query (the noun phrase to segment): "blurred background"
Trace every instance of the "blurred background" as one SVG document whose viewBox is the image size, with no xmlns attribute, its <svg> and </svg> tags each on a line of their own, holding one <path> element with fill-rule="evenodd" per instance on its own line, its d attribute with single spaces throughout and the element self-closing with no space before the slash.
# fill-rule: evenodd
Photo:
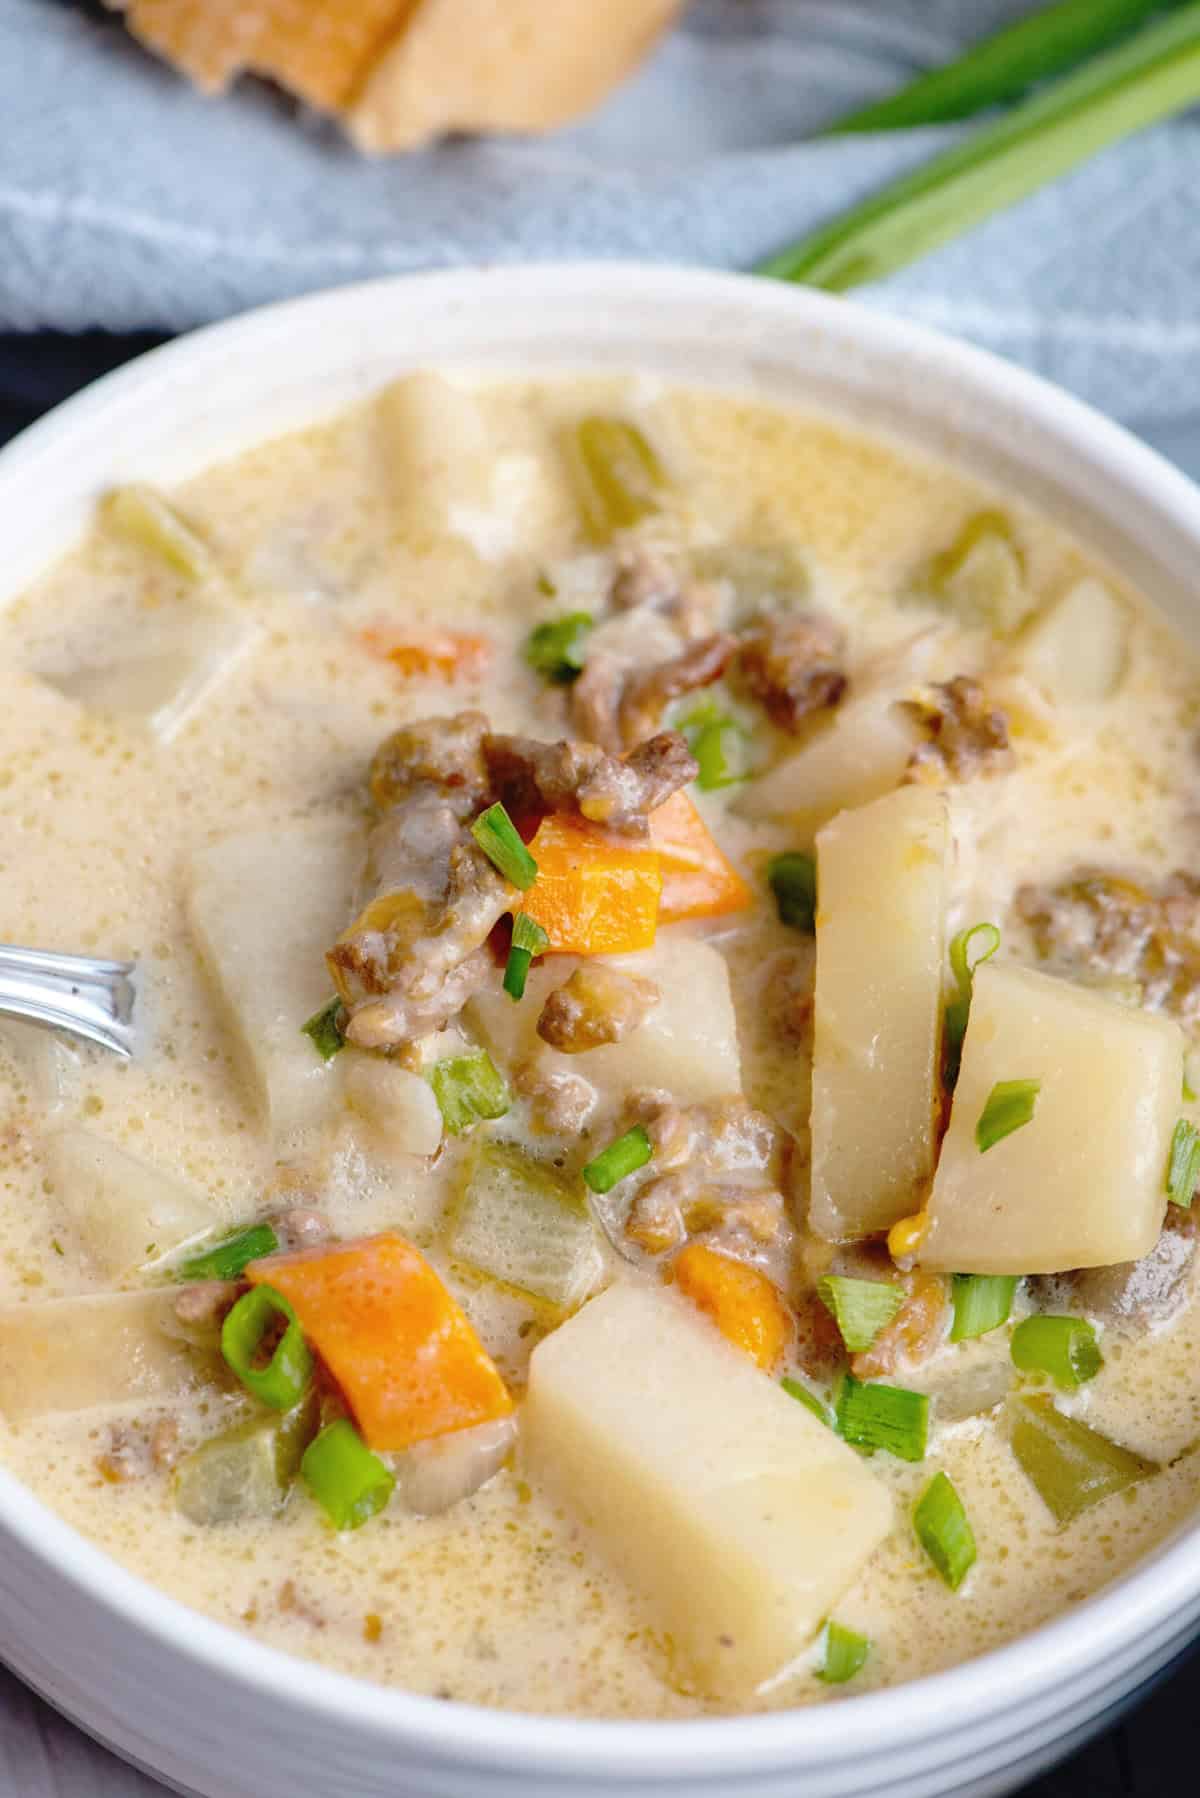
<svg viewBox="0 0 1200 1798">
<path fill-rule="evenodd" d="M 1200 0 L 813 0 L 255 0 L 129 0 L 128 18 L 83 0 L 0 0 L 0 441 L 109 368 L 176 333 L 276 298 L 379 274 L 464 263 L 597 257 L 694 263 L 814 282 L 971 340 L 1057 380 L 1200 476 Z M 1127 1720 L 1029 1789 L 1038 1798 L 1152 1798 L 1190 1788 L 1200 1740 L 1200 1668 L 1194 1660 L 1172 1674 Z M 0 1792 L 19 1798 L 149 1798 L 161 1788 L 106 1755 L 0 1672 Z"/>
</svg>

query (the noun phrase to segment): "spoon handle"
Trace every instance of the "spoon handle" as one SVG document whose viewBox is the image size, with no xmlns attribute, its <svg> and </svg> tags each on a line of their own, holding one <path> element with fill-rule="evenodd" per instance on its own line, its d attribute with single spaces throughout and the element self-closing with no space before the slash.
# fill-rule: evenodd
<svg viewBox="0 0 1200 1798">
<path fill-rule="evenodd" d="M 81 1036 L 128 1059 L 133 1053 L 133 1014 L 136 996 L 133 964 L 17 947 L 0 944 L 0 1013 Z"/>
</svg>

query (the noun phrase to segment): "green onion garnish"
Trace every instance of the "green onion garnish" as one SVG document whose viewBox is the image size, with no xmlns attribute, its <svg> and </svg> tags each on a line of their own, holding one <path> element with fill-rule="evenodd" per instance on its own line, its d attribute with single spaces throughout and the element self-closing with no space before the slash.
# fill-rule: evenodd
<svg viewBox="0 0 1200 1798">
<path fill-rule="evenodd" d="M 1062 1414 L 1049 1394 L 1027 1394 L 1010 1399 L 1012 1419 L 1011 1439 L 1014 1456 L 1057 1521 L 1066 1524 L 1091 1506 L 1157 1471 L 1156 1464 L 1106 1437 L 1077 1418 Z"/>
<path fill-rule="evenodd" d="M 302 1457 L 300 1472 L 310 1492 L 337 1530 L 358 1528 L 387 1504 L 395 1487 L 395 1477 L 383 1461 L 368 1448 L 349 1419 L 341 1418 L 328 1425 L 311 1443 Z"/>
<path fill-rule="evenodd" d="M 310 1017 L 302 1027 L 302 1033 L 308 1036 L 323 1060 L 327 1062 L 346 1045 L 341 1022 L 343 1008 L 341 999 L 335 996 Z"/>
<path fill-rule="evenodd" d="M 552 683 L 565 684 L 573 681 L 584 667 L 586 659 L 586 641 L 594 623 L 592 615 L 584 611 L 574 611 L 538 625 L 531 633 L 525 645 L 525 660 L 531 668 Z"/>
<path fill-rule="evenodd" d="M 868 1656 L 870 1644 L 867 1638 L 829 1619 L 824 1632 L 824 1659 L 815 1676 L 826 1683 L 835 1684 L 845 1683 L 861 1670 Z"/>
<path fill-rule="evenodd" d="M 275 1231 L 267 1224 L 259 1224 L 227 1235 L 207 1249 L 184 1260 L 176 1270 L 177 1278 L 189 1281 L 237 1279 L 249 1263 L 277 1251 L 279 1244 Z"/>
<path fill-rule="evenodd" d="M 1106 146 L 1200 100 L 1200 6 L 1187 5 L 1178 16 L 1147 27 L 1126 43 L 1086 62 L 1078 71 L 1045 89 L 759 265 L 757 273 L 838 292 L 886 276 L 1060 176 Z"/>
<path fill-rule="evenodd" d="M 829 1408 L 815 1392 L 802 1382 L 794 1378 L 785 1376 L 780 1381 L 783 1390 L 792 1398 L 801 1404 L 828 1427 L 834 1427 L 834 1418 Z"/>
<path fill-rule="evenodd" d="M 486 1051 L 480 1050 L 471 1054 L 444 1059 L 432 1065 L 426 1076 L 433 1090 L 447 1130 L 456 1135 L 469 1131 L 480 1121 L 502 1117 L 510 1110 L 511 1100 L 507 1085 Z"/>
<path fill-rule="evenodd" d="M 976 1558 L 977 1550 L 972 1530 L 960 1497 L 952 1481 L 944 1471 L 939 1471 L 929 1483 L 914 1509 L 913 1520 L 916 1535 L 946 1585 L 952 1590 L 957 1590 Z"/>
<path fill-rule="evenodd" d="M 1104 1362 L 1093 1325 L 1083 1318 L 1064 1315 L 1034 1315 L 1024 1319 L 1014 1330 L 1011 1343 L 1011 1354 L 1014 1365 L 1023 1371 L 1049 1375 L 1062 1390 L 1073 1391 L 1098 1373 Z"/>
<path fill-rule="evenodd" d="M 1009 1318 L 1018 1281 L 1018 1276 L 955 1275 L 953 1279 L 953 1299 L 954 1313 L 950 1336 L 952 1342 L 975 1339 L 1003 1325 Z"/>
<path fill-rule="evenodd" d="M 524 994 L 529 967 L 534 956 L 544 953 L 549 946 L 549 937 L 545 930 L 524 912 L 518 912 L 514 920 L 511 946 L 504 973 L 503 987 L 514 1001 L 520 1000 Z"/>
<path fill-rule="evenodd" d="M 904 1288 L 895 1282 L 871 1281 L 832 1275 L 818 1279 L 817 1292 L 822 1302 L 835 1318 L 845 1347 L 853 1353 L 868 1349 L 885 1326 L 892 1320 L 903 1304 L 905 1296 Z"/>
<path fill-rule="evenodd" d="M 950 968 L 958 989 L 957 996 L 946 1005 L 944 1020 L 944 1077 L 947 1090 L 953 1092 L 957 1079 L 973 990 L 973 975 L 976 968 L 991 957 L 999 947 L 1001 938 L 999 929 L 994 924 L 983 922 L 959 931 L 952 939 L 949 950 Z"/>
<path fill-rule="evenodd" d="M 678 728 L 684 736 L 699 766 L 695 784 L 701 791 L 714 791 L 736 784 L 749 777 L 739 748 L 745 738 L 741 726 L 727 713 L 710 700 L 679 720 Z"/>
<path fill-rule="evenodd" d="M 817 876 L 815 859 L 807 853 L 795 851 L 778 854 L 767 863 L 767 879 L 775 898 L 779 918 L 782 923 L 810 934 L 814 932 L 817 900 L 816 884 Z"/>
<path fill-rule="evenodd" d="M 898 91 L 853 112 L 826 128 L 827 135 L 913 128 L 967 118 L 989 107 L 1012 101 L 1035 84 L 1045 81 L 1111 45 L 1164 5 L 1164 0 L 1060 0 L 1059 4 L 1040 9 L 971 46 L 961 57 L 918 77 Z"/>
<path fill-rule="evenodd" d="M 878 1383 L 862 1383 L 848 1373 L 841 1381 L 836 1401 L 836 1429 L 846 1441 L 863 1448 L 884 1450 L 905 1461 L 918 1462 L 925 1457 L 930 1399 L 926 1394 Z"/>
<path fill-rule="evenodd" d="M 537 874 L 537 864 L 522 840 L 503 805 L 496 802 L 476 818 L 471 826 L 471 832 L 479 846 L 505 878 L 524 892 L 532 886 Z"/>
<path fill-rule="evenodd" d="M 1182 1090 L 1181 1095 L 1184 1102 L 1190 1103 L 1195 1101 L 1198 1095 L 1189 1082 L 1186 1062 L 1182 1078 Z"/>
<path fill-rule="evenodd" d="M 583 1178 L 592 1192 L 605 1195 L 617 1183 L 649 1162 L 653 1152 L 646 1130 L 638 1124 L 613 1142 L 597 1157 L 583 1167 Z"/>
<path fill-rule="evenodd" d="M 313 1358 L 288 1300 L 268 1285 L 256 1286 L 237 1301 L 225 1318 L 221 1333 L 221 1351 L 228 1365 L 255 1398 L 273 1410 L 284 1411 L 300 1402 L 313 1376 Z M 282 1319 L 285 1326 L 268 1360 L 262 1361 L 263 1344 Z"/>
<path fill-rule="evenodd" d="M 975 1137 L 980 1152 L 986 1152 L 1000 1141 L 1032 1120 L 1041 1083 L 1037 1078 L 997 1082 L 992 1088 L 976 1126 Z"/>
<path fill-rule="evenodd" d="M 1200 1176 L 1200 1133 L 1188 1120 L 1180 1119 L 1175 1126 L 1171 1142 L 1165 1185 L 1170 1201 L 1184 1208 L 1190 1207 Z"/>
</svg>

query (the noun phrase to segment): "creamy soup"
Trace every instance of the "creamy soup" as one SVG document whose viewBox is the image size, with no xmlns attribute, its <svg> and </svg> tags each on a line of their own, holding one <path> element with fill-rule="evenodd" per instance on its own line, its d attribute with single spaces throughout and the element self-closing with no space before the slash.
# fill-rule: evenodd
<svg viewBox="0 0 1200 1798">
<path fill-rule="evenodd" d="M 1200 1481 L 1200 1340 L 1190 1204 L 1200 1167 L 1187 1049 L 1200 1009 L 1193 658 L 1137 596 L 1037 513 L 907 449 L 731 397 L 607 379 L 469 386 L 418 375 L 332 422 L 259 448 L 167 495 L 139 486 L 108 494 L 86 539 L 4 613 L 0 709 L 3 939 L 137 961 L 137 1051 L 129 1062 L 21 1023 L 0 1025 L 0 1448 L 5 1464 L 68 1521 L 154 1585 L 262 1641 L 366 1678 L 489 1706 L 600 1717 L 677 1717 L 804 1704 L 933 1672 L 1002 1642 L 1094 1593 L 1189 1516 Z"/>
</svg>

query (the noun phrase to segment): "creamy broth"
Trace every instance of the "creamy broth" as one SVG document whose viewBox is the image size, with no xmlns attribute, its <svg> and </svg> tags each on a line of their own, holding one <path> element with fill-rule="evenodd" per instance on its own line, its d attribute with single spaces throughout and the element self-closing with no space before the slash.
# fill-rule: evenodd
<svg viewBox="0 0 1200 1798">
<path fill-rule="evenodd" d="M 129 1065 L 19 1026 L 0 1026 L 0 1302 L 27 1305 L 171 1282 L 173 1243 L 147 1241 L 138 1265 L 120 1269 L 107 1255 L 90 1176 L 54 1144 L 81 1130 L 182 1184 L 214 1233 L 301 1205 L 322 1215 L 337 1239 L 398 1230 L 426 1254 L 460 1303 L 517 1402 L 517 1448 L 479 1489 L 436 1516 L 406 1506 L 405 1480 L 361 1529 L 333 1531 L 301 1481 L 276 1516 L 206 1526 L 186 1518 L 144 1439 L 168 1417 L 182 1455 L 253 1414 L 238 1381 L 197 1376 L 191 1391 L 74 1410 L 15 1401 L 12 1359 L 0 1351 L 0 1451 L 7 1466 L 88 1538 L 170 1594 L 258 1639 L 357 1675 L 424 1693 L 528 1711 L 644 1718 L 788 1707 L 918 1676 L 962 1661 L 1081 1601 L 1175 1529 L 1192 1512 L 1200 1477 L 1200 1308 L 1188 1262 L 1170 1314 L 1128 1328 L 1111 1318 L 1098 1329 L 1104 1366 L 1058 1405 L 1123 1446 L 1162 1465 L 1060 1526 L 1012 1454 L 1010 1325 L 964 1343 L 947 1343 L 948 1284 L 933 1350 L 898 1360 L 883 1377 L 933 1395 L 929 1442 L 919 1465 L 879 1451 L 862 1464 L 894 1501 L 893 1527 L 832 1606 L 838 1621 L 871 1640 L 865 1667 L 844 1687 L 819 1680 L 819 1643 L 755 1692 L 713 1691 L 673 1640 L 672 1621 L 624 1576 L 577 1509 L 525 1462 L 520 1406 L 532 1351 L 567 1321 L 561 1309 L 491 1280 L 446 1252 L 466 1160 L 482 1141 L 517 1145 L 583 1192 L 580 1170 L 631 1123 L 620 1075 L 598 1083 L 592 1111 L 556 1134 L 503 1043 L 575 962 L 536 962 L 517 1005 L 502 995 L 497 951 L 488 1008 L 474 1001 L 387 1065 L 426 1071 L 436 1062 L 486 1046 L 513 1090 L 504 1116 L 447 1136 L 436 1155 L 399 1152 L 353 1089 L 353 1065 L 380 1057 L 352 1045 L 284 1117 L 267 1115 L 219 970 L 205 964 L 196 869 L 218 870 L 228 841 L 255 835 L 259 885 L 241 895 L 262 918 L 316 903 L 289 843 L 341 867 L 336 935 L 352 918 L 366 839 L 366 772 L 379 744 L 403 723 L 479 708 L 494 729 L 552 740 L 572 734 L 570 687 L 546 683 L 523 652 L 545 620 L 584 610 L 605 629 L 616 556 L 647 546 L 701 574 L 715 629 L 741 629 L 760 604 L 817 612 L 834 622 L 845 689 L 792 732 L 733 676 L 673 703 L 694 744 L 705 699 L 728 707 L 741 732 L 725 733 L 753 776 L 706 791 L 689 790 L 752 902 L 722 915 L 666 924 L 639 963 L 652 979 L 662 944 L 707 945 L 725 958 L 737 1027 L 727 1046 L 751 1104 L 788 1135 L 784 1237 L 751 1258 L 786 1290 L 789 1312 L 812 1314 L 812 1278 L 830 1262 L 805 1231 L 811 1098 L 813 935 L 779 921 L 766 863 L 781 851 L 811 851 L 815 825 L 802 804 L 762 814 L 752 795 L 792 755 L 804 755 L 877 688 L 889 705 L 915 703 L 913 748 L 939 741 L 926 703 L 937 682 L 982 680 L 989 704 L 1003 713 L 1009 748 L 981 765 L 928 767 L 907 790 L 943 794 L 952 852 L 946 865 L 946 937 L 983 919 L 1001 930 L 996 966 L 1028 965 L 1080 982 L 1108 1004 L 1188 1019 L 1187 961 L 1171 995 L 1131 988 L 1145 970 L 1087 965 L 1021 888 L 1055 888 L 1082 866 L 1136 879 L 1152 895 L 1197 856 L 1193 657 L 1139 598 L 1033 510 L 901 447 L 725 396 L 612 379 L 481 387 L 453 398 L 448 438 L 421 437 L 394 394 L 209 471 L 169 497 L 208 555 L 198 576 L 138 539 L 115 511 L 1 620 L 0 819 L 4 825 L 1 937 L 12 942 L 137 959 L 142 1050 Z M 636 420 L 670 479 L 661 503 L 614 544 L 589 543 L 563 437 L 584 414 Z M 944 1469 L 961 1495 L 978 1559 L 956 1592 L 937 1577 L 908 1519 L 934 1471 Z M 1086 578 L 1101 582 L 1113 668 L 1065 673 L 1035 635 L 1051 611 Z M 147 659 L 160 683 L 211 658 L 207 687 L 181 723 L 147 722 L 145 691 L 112 683 L 111 668 Z M 414 673 L 402 646 L 461 631 L 486 639 L 485 661 Z M 798 1377 L 828 1400 L 835 1371 L 802 1334 L 760 1378 Z M 630 1261 L 593 1225 L 596 1284 L 661 1282 L 655 1255 Z M 298 990 L 279 995 L 288 1046 L 330 985 L 318 942 Z M 1027 1282 L 1013 1316 L 1088 1304 Z M 973 588 L 969 521 L 1002 515 Z M 621 1187 L 591 1203 L 621 1245 Z M 635 656 L 654 661 L 662 615 L 648 607 Z"/>
</svg>

